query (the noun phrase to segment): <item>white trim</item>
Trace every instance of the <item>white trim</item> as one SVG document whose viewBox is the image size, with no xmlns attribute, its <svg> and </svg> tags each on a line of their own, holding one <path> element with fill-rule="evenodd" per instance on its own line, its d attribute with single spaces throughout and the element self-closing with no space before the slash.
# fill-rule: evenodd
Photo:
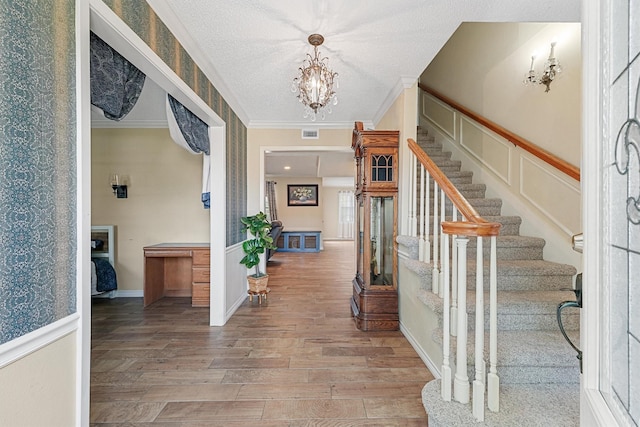
<svg viewBox="0 0 640 427">
<path fill-rule="evenodd" d="M 114 297 L 121 298 L 141 298 L 145 295 L 142 289 L 138 290 L 115 290 L 112 296 L 109 291 L 98 295 L 94 295 L 93 298 L 110 298 Z"/>
<path fill-rule="evenodd" d="M 508 185 L 512 186 L 511 177 L 512 173 L 511 154 L 511 145 L 508 144 L 506 140 L 494 132 L 479 124 L 475 121 L 463 115 L 458 115 L 459 118 L 457 126 L 454 127 L 459 129 L 459 144 L 463 147 L 484 166 L 502 180 Z M 495 146 L 506 149 L 507 167 L 506 176 L 504 176 L 482 157 L 477 154 L 470 145 L 465 144 L 464 127 L 463 122 L 477 129 L 481 133 L 492 139 Z"/>
<path fill-rule="evenodd" d="M 226 315 L 227 286 L 233 286 L 227 282 L 227 273 L 226 269 L 227 257 L 226 236 L 226 184 L 227 180 L 226 153 L 226 126 L 209 128 L 210 142 L 210 152 L 215 154 L 210 157 L 210 225 L 210 318 L 209 325 L 214 326 L 223 326 L 228 319 Z"/>
<path fill-rule="evenodd" d="M 527 193 L 524 188 L 526 177 L 524 171 L 524 164 L 527 162 L 534 167 L 543 172 L 553 179 L 557 181 L 559 185 L 564 185 L 570 191 L 572 191 L 576 194 L 577 200 L 580 200 L 580 192 L 575 180 L 569 181 L 564 173 L 558 173 L 557 171 L 535 157 L 522 152 L 520 156 L 520 163 L 519 194 L 526 200 L 538 209 L 569 237 L 573 236 L 577 232 L 571 230 L 559 219 L 535 200 L 535 198 Z"/>
<path fill-rule="evenodd" d="M 76 426 L 89 426 L 90 414 L 91 309 L 91 280 L 90 257 L 91 213 L 91 133 L 90 72 L 89 68 L 90 58 L 90 40 L 89 36 L 90 18 L 90 10 L 89 3 L 83 0 L 76 0 L 75 34 L 76 46 L 76 118 L 77 134 L 76 138 L 77 156 L 76 160 L 77 178 L 76 196 L 77 222 L 76 244 L 77 248 L 76 260 L 77 266 L 76 284 L 77 318 L 73 321 L 78 327 L 76 338 L 76 381 L 75 412 Z"/>
<path fill-rule="evenodd" d="M 226 236 L 224 235 L 226 227 L 226 209 L 222 208 L 226 205 L 226 157 L 223 152 L 226 145 L 226 124 L 158 55 L 101 0 L 90 0 L 91 10 L 91 29 L 107 43 L 131 61 L 160 87 L 175 98 L 210 126 L 211 144 L 214 151 L 222 155 L 211 157 L 211 204 L 213 208 L 210 213 L 211 283 L 221 285 L 211 287 L 210 326 L 224 324 L 225 284 L 225 260 Z"/>
<path fill-rule="evenodd" d="M 80 318 L 80 314 L 75 313 L 15 339 L 0 345 L 0 369 L 28 355 L 49 345 L 63 337 L 79 329 Z"/>
<path fill-rule="evenodd" d="M 422 349 L 418 342 L 404 325 L 400 320 L 400 330 L 412 346 L 421 359 L 429 370 L 433 375 L 435 379 L 441 379 L 441 374 L 440 370 L 436 365 L 430 358 Z"/>
<path fill-rule="evenodd" d="M 602 343 L 601 326 L 603 313 L 601 312 L 602 284 L 602 266 L 600 254 L 603 250 L 603 232 L 601 228 L 602 192 L 603 179 L 601 170 L 602 160 L 601 143 L 604 121 L 603 111 L 609 94 L 604 92 L 602 81 L 604 71 L 608 65 L 606 56 L 608 52 L 608 32 L 610 23 L 603 25 L 603 16 L 611 7 L 611 1 L 593 2 L 584 0 L 582 6 L 582 29 L 583 79 L 582 88 L 583 122 L 582 175 L 581 179 L 583 203 L 582 207 L 584 240 L 583 265 L 583 305 L 580 326 L 581 348 L 583 352 L 583 373 L 581 383 L 580 424 L 584 426 L 614 426 L 618 424 L 600 391 L 600 355 Z"/>
<path fill-rule="evenodd" d="M 445 135 L 451 139 L 457 142 L 457 120 L 458 112 L 454 109 L 437 98 L 427 93 L 422 92 L 422 101 L 421 116 L 427 118 L 430 123 L 441 131 Z M 445 123 L 441 124 L 432 117 L 427 114 L 425 98 L 440 106 L 445 110 L 450 112 L 452 116 L 452 130 L 453 134 L 443 127 Z"/>
</svg>

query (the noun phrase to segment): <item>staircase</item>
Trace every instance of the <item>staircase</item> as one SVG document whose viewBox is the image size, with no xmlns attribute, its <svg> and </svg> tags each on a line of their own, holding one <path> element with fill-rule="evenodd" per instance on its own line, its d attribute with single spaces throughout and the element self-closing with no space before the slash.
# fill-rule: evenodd
<svg viewBox="0 0 640 427">
<path fill-rule="evenodd" d="M 497 241 L 498 313 L 498 361 L 497 372 L 500 379 L 500 411 L 496 413 L 486 410 L 484 423 L 476 422 L 471 413 L 471 404 L 464 405 L 454 401 L 446 402 L 442 400 L 440 380 L 434 380 L 424 387 L 422 396 L 430 427 L 479 425 L 484 426 L 577 426 L 579 422 L 579 364 L 575 353 L 561 335 L 556 321 L 556 306 L 563 301 L 576 299 L 571 290 L 576 269 L 571 266 L 543 260 L 544 239 L 519 235 L 520 217 L 501 215 L 502 200 L 485 198 L 485 185 L 472 182 L 472 172 L 461 171 L 461 162 L 451 160 L 451 153 L 443 152 L 442 145 L 419 129 L 417 142 L 484 219 L 502 224 Z M 433 331 L 433 340 L 442 347 L 442 299 L 431 291 L 432 267 L 417 259 L 417 237 L 400 236 L 399 240 L 412 259 L 404 260 L 404 266 L 420 278 L 421 288 L 416 296 L 428 310 L 436 314 L 439 320 Z M 474 330 L 475 306 L 475 238 L 470 238 L 468 246 L 467 282 L 469 287 L 467 294 L 467 309 L 470 331 Z M 564 326 L 574 341 L 578 343 L 579 310 L 563 313 Z M 470 382 L 474 379 L 473 343 L 469 342 L 467 350 Z M 455 337 L 451 337 L 451 361 L 455 361 Z M 489 329 L 488 308 L 485 312 L 485 330 Z M 446 205 L 445 216 L 451 216 L 451 206 Z M 485 282 L 488 283 L 488 268 L 484 268 Z M 469 339 L 473 341 L 474 333 L 469 333 Z M 486 349 L 485 361 L 490 359 Z"/>
</svg>

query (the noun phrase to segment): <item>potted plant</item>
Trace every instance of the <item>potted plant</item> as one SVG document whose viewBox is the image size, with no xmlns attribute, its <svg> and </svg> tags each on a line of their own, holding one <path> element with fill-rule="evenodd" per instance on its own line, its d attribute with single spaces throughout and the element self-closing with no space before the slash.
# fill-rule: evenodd
<svg viewBox="0 0 640 427">
<path fill-rule="evenodd" d="M 273 240 L 269 233 L 271 225 L 263 211 L 252 216 L 242 217 L 243 231 L 248 231 L 253 237 L 253 239 L 247 239 L 242 245 L 245 255 L 239 262 L 250 269 L 255 267 L 255 273 L 247 276 L 251 291 L 256 293 L 265 292 L 267 289 L 268 275 L 261 272 L 259 267 L 260 261 L 260 255 L 264 253 L 267 249 L 276 249 Z"/>
</svg>

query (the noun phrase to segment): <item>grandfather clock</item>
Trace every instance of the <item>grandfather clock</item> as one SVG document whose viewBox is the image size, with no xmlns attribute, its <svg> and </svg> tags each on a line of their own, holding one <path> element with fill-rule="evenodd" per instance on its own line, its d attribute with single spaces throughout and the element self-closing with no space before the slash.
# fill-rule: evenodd
<svg viewBox="0 0 640 427">
<path fill-rule="evenodd" d="M 355 190 L 356 204 L 356 274 L 353 280 L 353 296 L 351 302 L 352 313 L 358 329 L 365 331 L 376 331 L 397 330 L 399 326 L 397 282 L 397 246 L 396 242 L 397 228 L 398 154 L 399 131 L 377 130 L 363 130 L 362 122 L 356 122 L 351 145 L 355 153 L 356 171 L 356 186 Z"/>
</svg>

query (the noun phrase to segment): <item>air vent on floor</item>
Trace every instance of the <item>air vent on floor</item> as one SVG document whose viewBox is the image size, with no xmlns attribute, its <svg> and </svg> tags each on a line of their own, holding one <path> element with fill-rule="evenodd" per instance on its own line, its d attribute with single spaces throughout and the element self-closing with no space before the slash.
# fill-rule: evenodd
<svg viewBox="0 0 640 427">
<path fill-rule="evenodd" d="M 318 139 L 319 137 L 319 129 L 302 129 L 302 139 Z"/>
</svg>

